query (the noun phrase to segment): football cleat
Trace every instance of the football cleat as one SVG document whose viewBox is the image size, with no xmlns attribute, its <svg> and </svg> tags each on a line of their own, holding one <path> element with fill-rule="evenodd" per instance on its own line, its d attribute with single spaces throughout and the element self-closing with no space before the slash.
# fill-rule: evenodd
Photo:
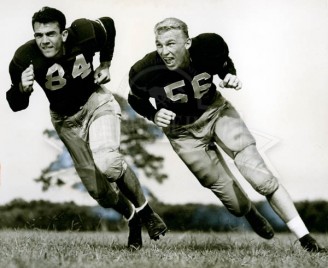
<svg viewBox="0 0 328 268">
<path fill-rule="evenodd" d="M 302 247 L 306 250 L 310 252 L 312 252 L 316 253 L 321 252 L 319 253 L 326 252 L 327 254 L 328 250 L 325 248 L 321 247 L 315 239 L 309 234 L 306 235 L 299 239 L 300 242 Z"/>
<path fill-rule="evenodd" d="M 138 250 L 142 248 L 142 223 L 140 218 L 136 212 L 135 214 L 128 224 L 129 228 L 128 244 L 128 248 L 133 251 L 134 251 Z"/>
<path fill-rule="evenodd" d="M 159 239 L 160 235 L 162 235 L 164 236 L 167 230 L 168 230 L 166 225 L 163 220 L 162 220 L 158 214 L 153 212 L 143 219 L 142 220 L 142 221 L 146 228 L 151 239 L 155 240 L 155 241 Z"/>
<path fill-rule="evenodd" d="M 251 209 L 245 216 L 245 217 L 254 231 L 256 233 L 263 238 L 268 239 L 272 239 L 274 236 L 274 231 L 272 227 L 268 221 L 258 212 L 254 205 L 252 205 Z"/>
</svg>

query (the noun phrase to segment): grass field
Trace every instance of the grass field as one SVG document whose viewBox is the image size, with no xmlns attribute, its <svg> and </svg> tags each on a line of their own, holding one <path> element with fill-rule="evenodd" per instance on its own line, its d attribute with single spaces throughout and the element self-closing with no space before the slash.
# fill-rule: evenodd
<svg viewBox="0 0 328 268">
<path fill-rule="evenodd" d="M 0 231 L 0 268 L 23 267 L 29 268 L 36 267 L 44 268 L 61 267 L 77 268 L 86 267 L 113 267 L 153 268 L 157 267 L 188 268 L 197 267 L 201 268 L 212 267 L 267 267 L 328 267 L 328 254 L 318 253 L 314 254 L 305 252 L 292 235 L 282 234 L 276 234 L 275 238 L 269 241 L 260 238 L 254 234 L 245 232 L 237 233 L 202 233 L 190 232 L 180 233 L 170 232 L 158 241 L 151 241 L 144 232 L 144 246 L 142 250 L 135 252 L 131 252 L 126 249 L 127 232 L 98 232 L 94 233 L 31 231 L 10 231 Z M 328 247 L 328 234 L 314 235 L 322 245 Z"/>
</svg>

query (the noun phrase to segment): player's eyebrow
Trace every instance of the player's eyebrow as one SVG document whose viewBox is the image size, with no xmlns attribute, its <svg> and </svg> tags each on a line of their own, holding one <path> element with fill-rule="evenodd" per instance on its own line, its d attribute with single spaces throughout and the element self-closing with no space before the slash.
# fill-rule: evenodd
<svg viewBox="0 0 328 268">
<path fill-rule="evenodd" d="M 166 40 L 166 43 L 174 42 L 178 42 L 176 40 L 172 38 L 173 39 L 170 39 Z"/>
<path fill-rule="evenodd" d="M 44 35 L 49 36 L 57 34 L 57 32 L 55 31 L 50 31 L 48 32 L 43 33 L 39 32 L 34 33 L 34 37 L 40 37 Z"/>
<path fill-rule="evenodd" d="M 156 44 L 167 44 L 172 42 L 177 43 L 177 41 L 173 38 L 171 39 L 165 40 L 165 42 L 161 42 L 158 40 L 155 41 Z"/>
</svg>

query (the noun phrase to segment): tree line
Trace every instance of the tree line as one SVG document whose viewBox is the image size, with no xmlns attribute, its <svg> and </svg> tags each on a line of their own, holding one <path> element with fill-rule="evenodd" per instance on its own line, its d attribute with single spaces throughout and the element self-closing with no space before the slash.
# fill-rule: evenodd
<svg viewBox="0 0 328 268">
<path fill-rule="evenodd" d="M 107 209 L 97 206 L 81 206 L 77 205 L 73 202 L 59 203 L 54 203 L 42 200 L 28 202 L 21 199 L 16 199 L 9 203 L 0 207 L 0 229 L 40 229 L 54 231 L 118 231 L 127 228 L 127 222 L 117 213 L 111 209 Z M 230 214 L 223 206 L 213 205 L 192 204 L 178 205 L 172 205 L 164 204 L 156 201 L 151 204 L 165 221 L 171 231 L 209 231 L 220 232 L 246 230 L 250 230 L 250 227 L 244 217 L 238 218 Z M 324 233 L 328 232 L 328 201 L 295 202 L 297 209 L 310 231 Z M 258 202 L 256 205 L 258 209 L 268 220 L 272 225 L 276 232 L 284 232 L 288 230 L 285 225 L 273 211 L 267 202 Z"/>
</svg>

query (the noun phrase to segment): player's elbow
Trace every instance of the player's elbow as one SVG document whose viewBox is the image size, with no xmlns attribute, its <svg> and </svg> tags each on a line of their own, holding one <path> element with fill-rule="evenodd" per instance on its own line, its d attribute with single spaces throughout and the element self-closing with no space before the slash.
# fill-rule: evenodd
<svg viewBox="0 0 328 268">
<path fill-rule="evenodd" d="M 13 112 L 16 112 L 21 111 L 27 108 L 29 104 L 28 102 L 14 102 L 12 101 L 7 99 L 9 106 Z"/>
<path fill-rule="evenodd" d="M 14 112 L 18 112 L 23 110 L 27 108 L 23 108 L 10 106 L 11 110 Z"/>
<path fill-rule="evenodd" d="M 18 112 L 23 110 L 27 108 L 28 107 L 28 103 L 22 103 L 12 102 L 8 100 L 9 107 L 10 107 L 13 112 Z"/>
<path fill-rule="evenodd" d="M 11 89 L 6 92 L 6 98 L 9 105 L 12 111 L 17 112 L 23 110 L 27 108 L 29 104 L 29 98 L 30 94 L 24 95 L 18 91 L 17 90 L 13 90 L 13 86 Z"/>
</svg>

